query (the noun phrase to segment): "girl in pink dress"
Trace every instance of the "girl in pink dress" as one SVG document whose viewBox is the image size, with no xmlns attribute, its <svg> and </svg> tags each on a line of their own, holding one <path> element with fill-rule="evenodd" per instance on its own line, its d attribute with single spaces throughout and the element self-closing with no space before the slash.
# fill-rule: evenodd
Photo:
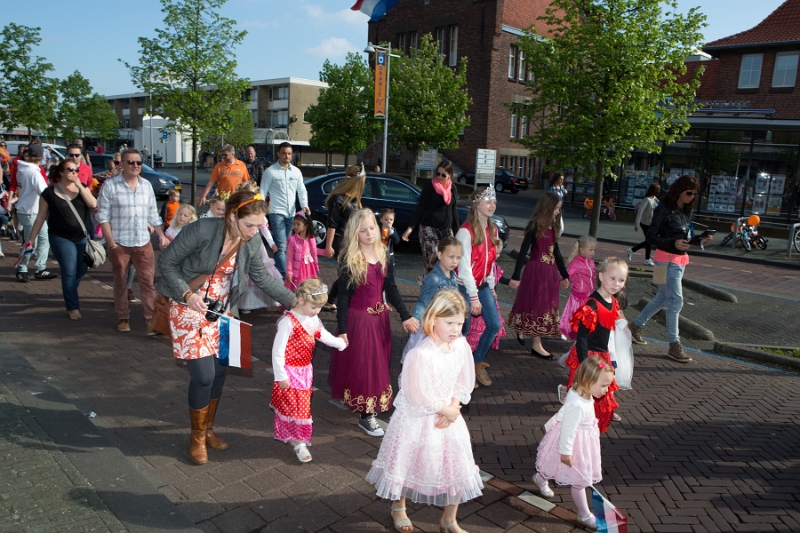
<svg viewBox="0 0 800 533">
<path fill-rule="evenodd" d="M 444 507 L 440 532 L 462 531 L 455 522 L 459 503 L 481 496 L 483 484 L 472 454 L 470 435 L 460 411 L 460 404 L 468 404 L 475 381 L 475 369 L 471 351 L 461 333 L 467 310 L 465 301 L 457 290 L 442 290 L 435 295 L 423 315 L 422 326 L 426 336 L 407 355 L 399 380 L 400 390 L 394 403 L 395 408 L 377 457 L 366 477 L 367 481 L 375 485 L 379 497 L 392 500 L 392 518 L 397 531 L 409 532 L 415 529 L 405 513 L 407 497 L 413 502 Z"/>
<path fill-rule="evenodd" d="M 562 335 L 572 340 L 576 339 L 577 333 L 571 329 L 570 321 L 576 310 L 583 306 L 590 294 L 594 291 L 596 270 L 593 258 L 595 254 L 596 238 L 589 236 L 582 236 L 575 243 L 568 259 L 568 271 L 571 287 L 570 295 L 561 317 L 560 324 Z"/>
<path fill-rule="evenodd" d="M 293 233 L 287 240 L 286 263 L 286 273 L 285 286 L 290 290 L 294 290 L 305 280 L 318 277 L 319 273 L 319 266 L 317 258 L 317 245 L 311 222 L 301 210 L 294 216 Z"/>
<path fill-rule="evenodd" d="M 594 407 L 594 399 L 602 397 L 606 394 L 613 380 L 614 370 L 611 364 L 597 357 L 587 357 L 579 366 L 563 407 L 545 425 L 546 434 L 539 445 L 536 462 L 537 473 L 533 477 L 533 482 L 542 496 L 549 498 L 555 496 L 547 481 L 552 478 L 560 485 L 570 485 L 573 500 L 577 507 L 578 522 L 590 529 L 596 529 L 595 518 L 589 509 L 585 488 L 602 481 L 600 435 Z"/>
<path fill-rule="evenodd" d="M 306 446 L 311 446 L 312 424 L 310 409 L 313 379 L 313 369 L 311 363 L 315 341 L 319 340 L 329 346 L 342 350 L 347 346 L 342 338 L 335 337 L 325 329 L 318 317 L 321 307 L 326 303 L 328 290 L 322 282 L 315 278 L 301 283 L 296 292 L 297 304 L 278 321 L 272 352 L 272 366 L 275 379 L 270 407 L 275 411 L 274 426 L 274 439 L 292 444 L 299 461 L 305 463 L 313 459 Z"/>
</svg>

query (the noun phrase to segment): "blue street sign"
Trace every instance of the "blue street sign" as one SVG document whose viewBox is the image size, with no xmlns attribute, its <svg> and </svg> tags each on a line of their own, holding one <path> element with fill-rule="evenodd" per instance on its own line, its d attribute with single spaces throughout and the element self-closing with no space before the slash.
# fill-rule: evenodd
<svg viewBox="0 0 800 533">
<path fill-rule="evenodd" d="M 165 130 L 163 131 L 162 132 L 162 139 L 164 140 L 168 140 L 169 138 L 169 132 Z"/>
</svg>

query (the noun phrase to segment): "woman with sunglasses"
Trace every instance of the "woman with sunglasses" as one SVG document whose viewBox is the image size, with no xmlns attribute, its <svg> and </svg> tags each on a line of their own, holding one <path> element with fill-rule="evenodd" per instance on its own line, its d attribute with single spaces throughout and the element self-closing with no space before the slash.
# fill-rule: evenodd
<svg viewBox="0 0 800 533">
<path fill-rule="evenodd" d="M 249 279 L 270 297 L 289 309 L 296 303 L 295 295 L 284 287 L 283 283 L 268 273 L 261 259 L 259 229 L 265 222 L 267 207 L 261 196 L 249 191 L 237 191 L 227 200 L 224 217 L 201 219 L 185 227 L 158 257 L 159 273 L 158 292 L 172 299 L 169 316 L 174 357 L 185 361 L 191 377 L 188 392 L 188 398 L 191 426 L 190 457 L 193 462 L 204 465 L 208 460 L 207 449 L 224 450 L 229 446 L 212 428 L 225 379 L 225 367 L 219 363 L 219 315 L 238 316 L 238 304 Z"/>
<path fill-rule="evenodd" d="M 703 238 L 694 237 L 690 242 L 691 215 L 695 198 L 699 190 L 699 181 L 693 176 L 685 175 L 678 178 L 670 187 L 664 201 L 655 208 L 646 237 L 648 242 L 656 247 L 655 262 L 657 268 L 666 268 L 666 283 L 660 285 L 654 298 L 629 325 L 633 342 L 639 344 L 647 344 L 642 335 L 642 330 L 648 320 L 666 306 L 666 324 L 669 342 L 668 356 L 678 362 L 687 363 L 693 360 L 683 351 L 680 341 L 678 325 L 680 311 L 683 305 L 682 288 L 682 279 L 685 267 L 689 262 L 688 251 L 692 245 L 698 245 L 702 242 L 709 243 L 713 237 L 709 235 Z"/>
<path fill-rule="evenodd" d="M 62 290 L 69 318 L 73 320 L 81 319 L 78 286 L 87 271 L 87 266 L 83 258 L 87 240 L 85 229 L 91 227 L 91 217 L 97 202 L 89 189 L 82 184 L 78 176 L 78 162 L 71 160 L 63 160 L 56 166 L 52 166 L 48 177 L 52 184 L 43 191 L 39 199 L 39 211 L 31 232 L 31 242 L 35 242 L 45 222 L 47 223 L 50 247 L 60 267 Z M 74 213 L 69 204 L 74 207 Z M 80 217 L 80 222 L 75 213 Z"/>
<path fill-rule="evenodd" d="M 438 164 L 431 181 L 423 185 L 416 209 L 409 226 L 402 236 L 403 240 L 407 242 L 414 229 L 419 225 L 419 238 L 426 275 L 431 271 L 436 261 L 431 259 L 436 257 L 439 240 L 447 236 L 455 236 L 459 229 L 460 222 L 457 210 L 458 193 L 455 184 L 452 179 L 454 170 L 452 163 L 446 159 Z"/>
</svg>

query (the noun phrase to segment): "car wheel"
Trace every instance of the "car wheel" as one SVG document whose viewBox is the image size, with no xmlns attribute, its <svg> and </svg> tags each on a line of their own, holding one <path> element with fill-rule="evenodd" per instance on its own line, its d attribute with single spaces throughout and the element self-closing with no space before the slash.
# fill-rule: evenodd
<svg viewBox="0 0 800 533">
<path fill-rule="evenodd" d="M 315 238 L 316 243 L 318 247 L 325 244 L 327 236 L 327 228 L 325 222 L 319 217 L 314 216 L 312 219 L 312 224 L 314 232 Z"/>
<path fill-rule="evenodd" d="M 500 182 L 496 182 L 494 186 L 496 192 L 499 193 L 503 192 L 504 190 L 504 185 Z"/>
</svg>

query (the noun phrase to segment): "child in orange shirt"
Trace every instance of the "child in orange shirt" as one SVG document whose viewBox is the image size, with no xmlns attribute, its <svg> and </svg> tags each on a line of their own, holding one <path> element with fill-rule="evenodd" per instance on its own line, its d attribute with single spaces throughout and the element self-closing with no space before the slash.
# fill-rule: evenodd
<svg viewBox="0 0 800 533">
<path fill-rule="evenodd" d="M 163 227 L 166 228 L 170 227 L 170 223 L 177 210 L 181 203 L 180 191 L 173 189 L 171 189 L 168 194 L 168 201 L 162 205 L 160 216 L 163 222 Z"/>
</svg>

